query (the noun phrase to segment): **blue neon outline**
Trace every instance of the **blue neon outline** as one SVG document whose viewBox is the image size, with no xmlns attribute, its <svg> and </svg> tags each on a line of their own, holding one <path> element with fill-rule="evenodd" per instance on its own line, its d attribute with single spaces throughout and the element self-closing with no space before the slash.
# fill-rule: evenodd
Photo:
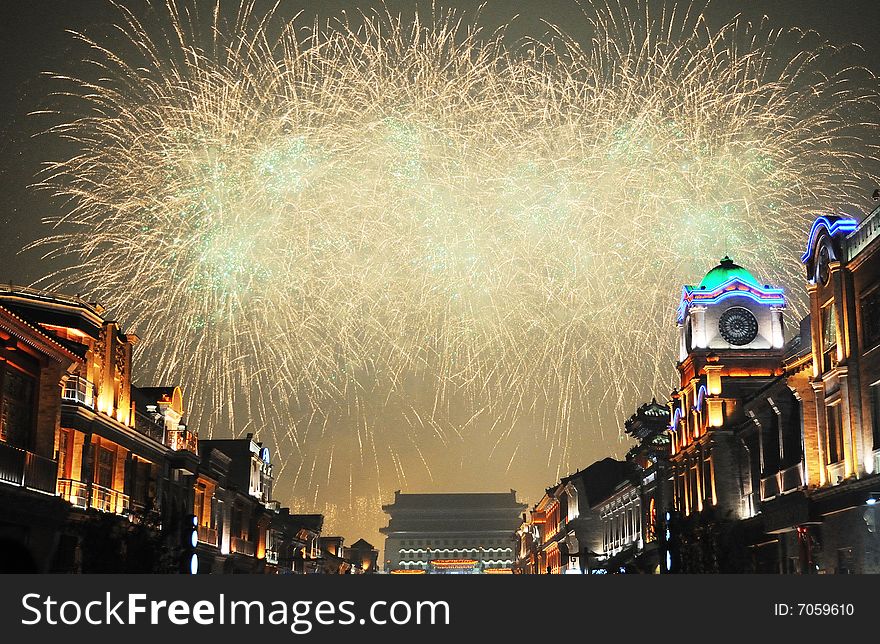
<svg viewBox="0 0 880 644">
<path fill-rule="evenodd" d="M 701 412 L 702 410 L 702 405 L 704 401 L 705 397 L 709 396 L 706 385 L 701 385 L 698 390 L 696 403 L 693 407 L 694 411 Z"/>
<path fill-rule="evenodd" d="M 677 428 L 677 425 L 680 421 L 683 415 L 680 406 L 675 409 L 672 417 L 672 421 L 669 427 L 671 431 L 675 432 Z"/>
<path fill-rule="evenodd" d="M 850 233 L 857 229 L 858 225 L 858 221 L 852 218 L 842 218 L 832 222 L 826 216 L 822 215 L 815 220 L 811 228 L 806 251 L 801 258 L 802 263 L 806 263 L 811 255 L 817 238 L 819 233 L 818 228 L 823 227 L 827 230 L 830 237 L 836 236 L 838 232 Z"/>
<path fill-rule="evenodd" d="M 715 304 L 729 297 L 738 296 L 744 296 L 759 304 L 778 305 L 785 306 L 784 289 L 773 287 L 762 288 L 746 283 L 737 277 L 733 277 L 711 291 L 700 291 L 687 286 L 683 288 L 683 292 L 677 312 L 677 318 L 679 322 L 683 321 L 688 306 L 696 302 L 703 304 Z M 735 282 L 748 288 L 747 290 L 731 289 L 727 287 Z M 705 297 L 706 294 L 718 294 Z"/>
</svg>

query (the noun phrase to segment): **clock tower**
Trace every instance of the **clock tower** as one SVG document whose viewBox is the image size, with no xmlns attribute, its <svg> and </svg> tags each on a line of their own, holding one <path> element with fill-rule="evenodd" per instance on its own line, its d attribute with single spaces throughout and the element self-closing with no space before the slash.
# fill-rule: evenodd
<svg viewBox="0 0 880 644">
<path fill-rule="evenodd" d="M 697 285 L 684 287 L 677 314 L 680 335 L 679 358 L 680 387 L 673 393 L 670 411 L 672 443 L 672 458 L 676 509 L 684 516 L 710 509 L 718 510 L 723 517 L 745 518 L 750 515 L 748 456 L 734 436 L 731 427 L 742 420 L 741 402 L 782 374 L 782 360 L 784 340 L 782 313 L 785 303 L 784 290 L 760 283 L 754 274 L 725 256 Z"/>
</svg>

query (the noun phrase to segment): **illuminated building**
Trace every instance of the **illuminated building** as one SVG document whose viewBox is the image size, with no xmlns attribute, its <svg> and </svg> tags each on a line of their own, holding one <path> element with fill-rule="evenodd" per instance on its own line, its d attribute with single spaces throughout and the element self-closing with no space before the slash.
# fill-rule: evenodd
<svg viewBox="0 0 880 644">
<path fill-rule="evenodd" d="M 852 219 L 830 216 L 818 218 L 813 226 L 803 258 L 807 274 L 811 313 L 812 367 L 811 392 L 804 392 L 816 407 L 816 457 L 807 459 L 807 481 L 820 485 L 834 485 L 876 473 L 880 464 L 880 418 L 878 414 L 878 380 L 880 376 L 880 359 L 876 350 L 880 342 L 880 207 L 859 225 Z"/>
<path fill-rule="evenodd" d="M 608 498 L 599 503 L 598 507 L 603 527 L 603 539 L 602 550 L 605 559 L 602 563 L 602 568 L 609 572 L 617 572 L 632 564 L 645 544 L 642 536 L 643 524 L 643 507 L 639 486 L 631 481 L 627 480 L 620 483 Z"/>
<path fill-rule="evenodd" d="M 880 207 L 859 223 L 845 215 L 818 216 L 811 229 L 803 256 L 811 314 L 801 322 L 801 330 L 786 361 L 786 384 L 795 407 L 787 423 L 783 412 L 779 447 L 780 465 L 761 479 L 762 516 L 766 537 L 757 562 L 762 570 L 797 573 L 880 573 L 880 515 L 875 504 L 880 496 L 880 285 Z M 772 438 L 764 453 L 776 460 L 776 444 Z"/>
<path fill-rule="evenodd" d="M 249 573 L 263 571 L 267 564 L 267 552 L 274 563 L 269 565 L 277 565 L 277 551 L 274 543 L 269 541 L 272 515 L 280 508 L 278 503 L 272 500 L 272 468 L 269 450 L 253 439 L 253 434 L 249 434 L 243 439 L 218 439 L 200 441 L 203 459 L 212 457 L 212 452 L 218 452 L 226 457 L 228 463 L 225 477 L 215 494 L 222 502 L 217 506 L 215 524 L 219 527 L 217 537 L 220 553 L 226 557 L 222 561 L 222 572 L 237 573 Z M 204 525 L 205 510 L 196 513 Z M 197 495 L 197 505 L 207 505 L 207 497 L 200 503 Z"/>
<path fill-rule="evenodd" d="M 319 514 L 293 514 L 273 499 L 273 467 L 269 450 L 248 433 L 244 438 L 201 440 L 200 445 L 200 464 L 196 481 L 194 507 L 198 525 L 198 551 L 206 563 L 204 572 L 233 573 L 303 574 L 321 572 L 319 540 L 324 518 Z"/>
<path fill-rule="evenodd" d="M 515 490 L 507 493 L 403 494 L 397 490 L 393 503 L 382 507 L 389 516 L 389 525 L 379 530 L 386 536 L 385 551 L 385 566 L 387 571 L 421 571 L 444 574 L 477 573 L 493 570 L 511 570 L 514 563 L 514 537 L 519 515 L 527 506 L 517 502 Z"/>
<path fill-rule="evenodd" d="M 595 505 L 602 522 L 601 569 L 609 573 L 637 571 L 648 573 L 665 572 L 667 568 L 666 553 L 666 514 L 673 501 L 669 467 L 670 439 L 668 430 L 670 414 L 668 409 L 653 399 L 650 403 L 642 404 L 624 424 L 626 433 L 639 442 L 626 454 L 626 462 L 630 467 L 615 488 Z"/>
<path fill-rule="evenodd" d="M 536 536 L 537 559 L 535 565 L 535 572 L 539 574 L 563 574 L 570 564 L 567 557 L 563 556 L 562 549 L 568 546 L 565 542 L 567 533 L 563 528 L 566 522 L 562 515 L 567 515 L 567 508 L 571 490 L 566 484 L 560 482 L 556 486 L 547 489 L 542 497 L 531 510 L 530 517 L 532 524 L 537 527 Z"/>
<path fill-rule="evenodd" d="M 344 548 L 344 558 L 352 563 L 352 572 L 356 574 L 373 574 L 378 572 L 378 559 L 379 553 L 377 549 L 369 543 L 363 539 L 359 539 L 350 546 Z"/>
<path fill-rule="evenodd" d="M 114 557 L 97 551 L 123 547 L 121 543 L 108 545 L 105 538 L 111 517 L 118 517 L 124 532 L 164 523 L 164 545 L 169 548 L 179 536 L 176 520 L 191 511 L 190 478 L 197 464 L 197 438 L 181 423 L 183 408 L 179 388 L 141 389 L 132 386 L 131 352 L 138 337 L 124 333 L 116 322 L 105 318 L 103 307 L 77 298 L 22 287 L 4 286 L 0 292 L 0 304 L 48 336 L 78 358 L 60 387 L 60 424 L 53 438 L 53 452 L 57 460 L 56 492 L 71 508 L 66 525 L 62 528 L 52 565 L 55 571 L 113 570 Z M 149 568 L 153 552 L 128 556 L 125 565 Z"/>
<path fill-rule="evenodd" d="M 319 572 L 323 574 L 348 574 L 352 567 L 351 562 L 346 559 L 344 555 L 344 537 L 340 536 L 323 536 L 319 538 L 319 557 L 317 563 Z"/>
<path fill-rule="evenodd" d="M 726 274 L 700 289 L 686 288 L 678 314 L 682 332 L 682 386 L 672 400 L 673 471 L 675 475 L 675 506 L 682 518 L 678 531 L 683 541 L 689 540 L 687 517 L 720 509 L 713 518 L 737 518 L 735 543 L 748 545 L 748 556 L 732 564 L 735 570 L 808 574 L 813 573 L 880 572 L 880 536 L 877 529 L 880 489 L 880 255 L 880 207 L 860 223 L 843 215 L 818 216 L 811 228 L 803 257 L 811 310 L 792 339 L 779 348 L 775 315 L 781 305 L 778 290 L 760 286 L 744 272 L 723 263 L 712 272 Z M 711 316 L 720 331 L 707 343 L 703 333 L 711 326 L 699 321 L 692 307 L 709 300 L 720 310 Z M 736 304 L 748 309 L 756 320 L 742 314 L 735 325 L 728 318 L 727 349 L 722 344 L 725 311 Z M 731 293 L 720 300 L 718 281 Z M 740 288 L 748 292 L 742 300 Z"/>
<path fill-rule="evenodd" d="M 138 337 L 123 333 L 118 324 L 105 318 L 102 307 L 81 299 L 22 287 L 0 286 L 0 514 L 4 533 L 16 534 L 15 547 L 27 549 L 22 560 L 33 560 L 36 570 L 62 572 L 307 572 L 318 557 L 317 541 L 323 522 L 322 515 L 292 515 L 272 499 L 272 466 L 268 451 L 249 436 L 245 439 L 200 441 L 197 433 L 184 423 L 184 398 L 180 387 L 138 387 L 133 384 L 131 350 Z"/>
<path fill-rule="evenodd" d="M 626 459 L 636 466 L 640 497 L 641 546 L 636 564 L 645 572 L 667 572 L 666 522 L 665 518 L 673 502 L 669 473 L 670 439 L 668 428 L 670 418 L 669 409 L 653 399 L 650 403 L 642 404 L 624 424 L 625 432 L 639 442 L 627 453 Z"/>
<path fill-rule="evenodd" d="M 271 515 L 268 539 L 272 546 L 272 550 L 267 550 L 267 571 L 282 574 L 293 573 L 297 574 L 314 573 L 318 571 L 318 561 L 320 557 L 319 538 L 323 525 L 324 517 L 320 514 L 291 514 L 289 508 L 282 508 Z"/>
<path fill-rule="evenodd" d="M 516 533 L 517 557 L 516 572 L 527 574 L 560 574 L 587 573 L 601 568 L 606 556 L 603 540 L 602 504 L 632 471 L 629 463 L 606 458 L 562 479 L 545 493 L 530 511 L 524 515 Z"/>
<path fill-rule="evenodd" d="M 671 405 L 671 466 L 674 484 L 674 508 L 685 518 L 709 508 L 722 517 L 745 518 L 754 513 L 741 471 L 743 448 L 731 426 L 743 400 L 782 374 L 783 335 L 782 312 L 785 302 L 781 289 L 763 285 L 747 270 L 726 257 L 695 287 L 685 286 L 677 314 L 680 333 L 679 389 L 674 393 Z"/>
<path fill-rule="evenodd" d="M 82 359 L 51 336 L 0 305 L 0 509 L 0 528 L 3 539 L 3 552 L 0 557 L 8 563 L 8 569 L 23 572 L 47 572 L 55 550 L 55 537 L 66 520 L 68 504 L 56 496 L 57 464 L 55 457 L 55 441 L 60 425 L 61 398 L 60 389 L 71 371 L 79 368 Z"/>
</svg>

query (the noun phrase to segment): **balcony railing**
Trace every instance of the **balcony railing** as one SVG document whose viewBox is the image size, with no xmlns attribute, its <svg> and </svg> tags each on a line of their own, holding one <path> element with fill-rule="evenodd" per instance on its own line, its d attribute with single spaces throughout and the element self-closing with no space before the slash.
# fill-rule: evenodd
<svg viewBox="0 0 880 644">
<path fill-rule="evenodd" d="M 56 480 L 58 468 L 57 461 L 28 452 L 27 452 L 25 468 L 24 485 L 29 488 L 52 494 L 56 492 Z"/>
<path fill-rule="evenodd" d="M 174 450 L 185 450 L 198 455 L 198 436 L 196 432 L 191 431 L 184 426 L 180 426 L 175 430 L 170 430 L 166 432 L 167 446 Z"/>
<path fill-rule="evenodd" d="M 230 552 L 250 556 L 255 556 L 255 544 L 249 541 L 233 536 L 230 540 Z"/>
<path fill-rule="evenodd" d="M 137 413 L 135 417 L 135 429 L 140 433 L 160 443 L 165 444 L 165 430 L 163 425 L 155 421 L 145 414 Z"/>
<path fill-rule="evenodd" d="M 88 485 L 82 482 L 70 479 L 59 478 L 57 482 L 57 494 L 76 507 L 84 509 L 88 508 Z"/>
<path fill-rule="evenodd" d="M 66 382 L 62 394 L 62 400 L 77 403 L 93 409 L 94 407 L 94 384 L 84 378 L 77 376 L 70 376 Z"/>
<path fill-rule="evenodd" d="M 780 480 L 780 493 L 785 493 L 799 489 L 804 486 L 803 479 L 804 481 L 802 464 L 799 463 L 781 471 L 778 476 Z"/>
<path fill-rule="evenodd" d="M 845 470 L 845 462 L 837 462 L 826 466 L 827 478 L 827 482 L 832 485 L 835 485 L 841 481 L 846 477 Z"/>
<path fill-rule="evenodd" d="M 265 555 L 266 563 L 274 565 L 277 565 L 279 561 L 279 556 L 277 551 L 266 549 Z"/>
<path fill-rule="evenodd" d="M 102 486 L 93 483 L 90 506 L 100 511 L 117 514 L 121 514 L 129 508 L 129 497 L 121 492 Z"/>
<path fill-rule="evenodd" d="M 767 500 L 776 497 L 779 493 L 779 483 L 777 475 L 774 475 L 761 479 L 760 485 L 761 495 L 761 500 Z"/>
<path fill-rule="evenodd" d="M 771 499 L 779 495 L 799 489 L 804 486 L 802 464 L 800 463 L 779 471 L 761 480 L 761 500 L 766 500 Z"/>
<path fill-rule="evenodd" d="M 121 492 L 92 483 L 90 495 L 88 483 L 70 479 L 57 479 L 57 494 L 76 507 L 85 509 L 90 507 L 107 513 L 121 514 L 130 508 L 129 497 Z"/>
<path fill-rule="evenodd" d="M 200 525 L 197 526 L 198 542 L 213 546 L 217 546 L 218 542 L 218 533 L 216 529 Z"/>
<path fill-rule="evenodd" d="M 0 442 L 0 480 L 9 483 L 52 494 L 55 494 L 55 480 L 57 469 L 57 462 L 22 449 Z"/>
</svg>

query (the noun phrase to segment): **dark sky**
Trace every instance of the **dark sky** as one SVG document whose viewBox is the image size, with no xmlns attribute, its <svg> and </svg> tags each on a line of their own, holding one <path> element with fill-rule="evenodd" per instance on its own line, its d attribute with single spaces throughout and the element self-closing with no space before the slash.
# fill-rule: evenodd
<svg viewBox="0 0 880 644">
<path fill-rule="evenodd" d="M 3 91 L 0 95 L 0 231 L 0 280 L 27 284 L 49 272 L 35 252 L 16 257 L 22 246 L 47 232 L 39 220 L 58 211 L 59 205 L 53 204 L 47 195 L 29 188 L 42 164 L 64 153 L 55 141 L 33 137 L 47 122 L 27 114 L 46 106 L 48 93 L 56 88 L 42 73 L 50 70 L 76 74 L 81 55 L 66 30 L 84 31 L 107 28 L 114 13 L 107 0 L 0 0 L 0 50 L 3 63 L 0 69 Z M 756 22 L 766 14 L 774 25 L 814 29 L 834 44 L 856 43 L 865 49 L 864 64 L 880 74 L 880 2 L 873 0 L 715 0 L 704 13 L 711 23 L 720 24 L 739 13 Z M 546 28 L 541 21 L 560 25 L 575 36 L 587 26 L 575 0 L 489 0 L 483 10 L 483 22 L 490 27 L 509 22 L 516 16 L 508 33 L 514 38 L 529 34 L 541 34 Z M 282 0 L 281 13 L 292 15 L 301 10 L 308 14 L 332 15 L 343 9 L 350 10 L 369 5 L 365 2 Z M 481 3 L 471 0 L 450 0 L 438 4 L 471 11 Z M 413 2 L 388 2 L 392 9 L 413 7 Z"/>
</svg>

